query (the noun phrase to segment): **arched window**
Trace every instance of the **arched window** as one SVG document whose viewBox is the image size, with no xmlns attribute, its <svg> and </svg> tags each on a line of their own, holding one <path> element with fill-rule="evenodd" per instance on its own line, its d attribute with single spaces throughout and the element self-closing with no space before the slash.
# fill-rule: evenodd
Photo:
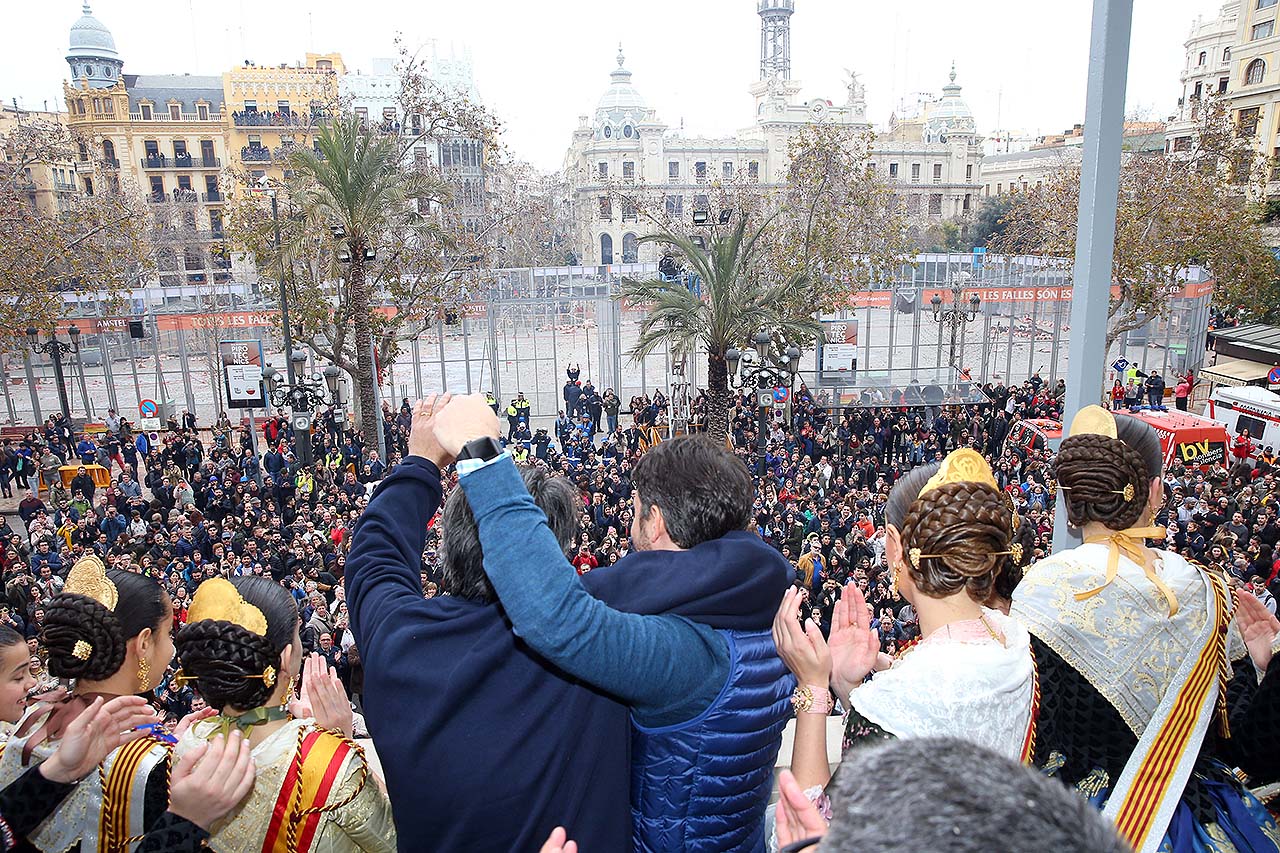
<svg viewBox="0 0 1280 853">
<path fill-rule="evenodd" d="M 1263 59 L 1258 58 L 1250 62 L 1246 69 L 1245 76 L 1245 84 L 1248 85 L 1258 84 L 1262 82 L 1265 74 L 1265 63 Z"/>
<path fill-rule="evenodd" d="M 607 265 L 613 263 L 613 243 L 611 235 L 605 233 L 600 235 L 600 260 L 601 264 Z"/>
<path fill-rule="evenodd" d="M 1201 51 L 1198 58 L 1198 65 L 1202 66 L 1206 63 L 1207 59 L 1207 52 Z"/>
<path fill-rule="evenodd" d="M 629 264 L 638 262 L 638 239 L 636 234 L 629 232 L 623 235 L 622 244 L 622 263 Z"/>
<path fill-rule="evenodd" d="M 633 134 L 633 130 L 632 126 L 628 124 L 624 126 L 623 133 L 624 137 L 631 138 Z"/>
<path fill-rule="evenodd" d="M 116 160 L 114 146 L 111 140 L 103 140 L 102 146 L 104 159 L 111 161 Z"/>
<path fill-rule="evenodd" d="M 1231 50 L 1230 46 L 1223 49 L 1222 60 L 1224 62 L 1229 62 L 1231 55 Z"/>
</svg>

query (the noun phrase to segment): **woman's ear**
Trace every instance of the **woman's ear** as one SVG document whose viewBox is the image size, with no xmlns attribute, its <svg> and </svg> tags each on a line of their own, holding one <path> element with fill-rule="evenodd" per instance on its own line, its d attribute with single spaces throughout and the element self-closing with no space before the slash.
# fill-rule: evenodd
<svg viewBox="0 0 1280 853">
<path fill-rule="evenodd" d="M 901 535 L 898 529 L 893 524 L 885 524 L 885 544 L 886 556 L 891 567 L 901 562 L 903 558 L 903 550 L 901 540 Z"/>
</svg>

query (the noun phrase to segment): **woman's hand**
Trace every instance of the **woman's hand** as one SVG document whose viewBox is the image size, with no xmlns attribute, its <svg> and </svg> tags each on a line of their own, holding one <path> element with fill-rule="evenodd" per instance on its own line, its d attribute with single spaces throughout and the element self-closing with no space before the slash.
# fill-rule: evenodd
<svg viewBox="0 0 1280 853">
<path fill-rule="evenodd" d="M 779 655 L 801 684 L 820 686 L 826 686 L 830 683 L 832 668 L 832 656 L 818 627 L 811 618 L 801 627 L 799 612 L 806 593 L 791 586 L 785 593 L 774 620 L 772 631 L 775 644 Z"/>
<path fill-rule="evenodd" d="M 171 772 L 169 811 L 209 831 L 214 823 L 235 808 L 253 787 L 256 775 L 250 743 L 238 730 L 233 730 L 229 738 L 219 735 L 207 742 L 201 742 L 177 760 Z"/>
<path fill-rule="evenodd" d="M 198 711 L 194 711 L 184 716 L 179 722 L 174 731 L 174 737 L 180 739 L 193 724 L 200 721 L 217 715 L 217 710 L 211 707 L 206 707 Z"/>
<path fill-rule="evenodd" d="M 843 594 L 834 607 L 829 643 L 832 666 L 832 683 L 840 699 L 847 704 L 850 694 L 877 665 L 880 653 L 880 641 L 875 631 L 870 627 L 871 617 L 867 610 L 865 598 L 855 582 L 845 584 Z"/>
<path fill-rule="evenodd" d="M 301 697 L 290 704 L 290 711 L 296 717 L 314 717 L 320 728 L 341 730 L 347 737 L 354 737 L 354 719 L 349 699 L 335 670 L 327 666 L 325 660 L 320 654 L 312 653 L 304 663 L 302 678 Z"/>
<path fill-rule="evenodd" d="M 1255 666 L 1261 672 L 1266 672 L 1271 662 L 1273 654 L 1272 647 L 1280 630 L 1280 622 L 1275 615 L 1271 614 L 1258 598 L 1246 590 L 1236 590 L 1237 605 L 1235 616 L 1236 621 Z"/>
<path fill-rule="evenodd" d="M 815 804 L 806 797 L 798 782 L 789 770 L 782 770 L 778 777 L 779 798 L 776 809 L 776 831 L 777 841 L 780 848 L 807 839 L 819 839 L 827 833 L 828 825 Z"/>
<path fill-rule="evenodd" d="M 567 840 L 567 831 L 562 827 L 556 827 L 540 849 L 540 853 L 578 853 L 578 847 L 575 841 Z"/>
<path fill-rule="evenodd" d="M 138 727 L 156 722 L 156 715 L 143 698 L 136 696 L 123 696 L 106 701 L 100 696 L 73 720 L 64 733 L 58 747 L 51 756 L 39 765 L 39 772 L 47 779 L 54 782 L 71 783 L 80 780 L 96 767 L 114 750 L 124 744 L 150 734 Z"/>
</svg>

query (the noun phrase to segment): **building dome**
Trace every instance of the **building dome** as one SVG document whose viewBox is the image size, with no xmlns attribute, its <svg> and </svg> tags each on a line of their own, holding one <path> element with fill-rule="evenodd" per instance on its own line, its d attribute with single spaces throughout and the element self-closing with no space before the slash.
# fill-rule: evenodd
<svg viewBox="0 0 1280 853">
<path fill-rule="evenodd" d="M 123 64 L 117 52 L 114 38 L 105 25 L 92 15 L 89 2 L 85 0 L 82 17 L 71 27 L 67 59 L 73 80 L 86 80 L 91 88 L 108 88 L 115 85 L 120 76 Z"/>
<path fill-rule="evenodd" d="M 620 45 L 616 69 L 610 74 L 611 83 L 598 102 L 595 115 L 595 138 L 616 140 L 639 139 L 636 127 L 645 117 L 647 109 L 644 99 L 631 83 L 632 74 L 624 66 L 624 56 Z"/>
<path fill-rule="evenodd" d="M 69 54 L 82 57 L 90 57 L 95 56 L 108 59 L 119 59 L 113 36 L 106 26 L 91 14 L 89 3 L 85 2 L 83 6 L 83 15 L 71 28 Z"/>
<path fill-rule="evenodd" d="M 972 112 L 967 104 L 961 97 L 961 87 L 955 83 L 956 73 L 954 63 L 949 76 L 950 84 L 943 87 L 941 98 L 930 106 L 925 127 L 926 141 L 944 141 L 949 135 L 972 135 L 976 133 L 976 123 Z"/>
</svg>

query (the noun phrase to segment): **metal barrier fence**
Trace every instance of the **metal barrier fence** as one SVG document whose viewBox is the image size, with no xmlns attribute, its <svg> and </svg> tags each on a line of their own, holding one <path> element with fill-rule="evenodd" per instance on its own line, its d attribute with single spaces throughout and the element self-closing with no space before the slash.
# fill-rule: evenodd
<svg viewBox="0 0 1280 853">
<path fill-rule="evenodd" d="M 705 385 L 705 355 L 689 359 L 682 376 L 672 375 L 681 362 L 665 347 L 637 363 L 628 355 L 638 338 L 643 312 L 613 299 L 622 278 L 657 275 L 655 264 L 499 270 L 487 301 L 467 304 L 452 325 L 443 318 L 415 339 L 403 342 L 396 363 L 384 366 L 383 398 L 394 402 L 444 390 L 459 393 L 492 391 L 504 404 L 522 391 L 531 402 L 535 424 L 548 425 L 561 408 L 566 365 L 580 365 L 582 380 L 591 379 L 601 393 L 612 387 L 625 407 L 632 397 L 660 390 L 671 400 L 673 381 L 696 389 Z M 842 389 L 936 374 L 941 370 L 966 369 L 975 382 L 1021 382 L 1037 372 L 1050 385 L 1065 374 L 1071 297 L 1070 268 L 1061 259 L 993 258 L 968 254 L 922 255 L 881 287 L 857 294 L 852 306 L 829 317 L 857 327 L 840 354 L 855 354 L 841 376 L 819 346 L 804 352 L 800 376 L 809 386 Z M 247 310 L 206 313 L 157 308 L 145 315 L 146 339 L 130 339 L 127 318 L 68 317 L 82 328 L 79 354 L 67 358 L 68 391 L 74 416 L 100 420 L 109 407 L 134 420 L 144 399 L 195 412 L 200 425 L 211 424 L 225 404 L 217 345 L 222 340 L 261 339 L 268 363 L 285 370 L 275 306 L 250 303 Z M 1183 292 L 1171 300 L 1171 311 L 1123 337 L 1111 354 L 1165 374 L 1199 367 L 1203 361 L 1211 289 L 1202 270 L 1190 269 Z M 15 352 L 5 356 L 4 402 L 9 423 L 32 424 L 56 410 L 58 395 L 48 357 Z M 931 299 L 938 295 L 944 311 L 953 307 L 952 287 L 959 289 L 962 310 L 974 293 L 980 297 L 975 319 L 957 330 L 953 351 L 950 328 L 934 320 Z M 1085 330 L 1103 346 L 1103 330 Z"/>
</svg>

